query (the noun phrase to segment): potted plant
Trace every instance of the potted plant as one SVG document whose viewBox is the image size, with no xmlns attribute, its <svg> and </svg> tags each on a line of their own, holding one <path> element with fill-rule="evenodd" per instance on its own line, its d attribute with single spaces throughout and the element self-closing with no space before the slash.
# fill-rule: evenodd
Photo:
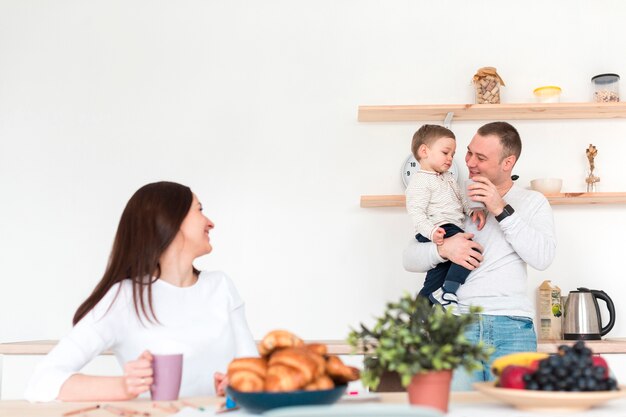
<svg viewBox="0 0 626 417">
<path fill-rule="evenodd" d="M 361 347 L 365 354 L 362 382 L 372 389 L 376 389 L 384 372 L 398 372 L 402 385 L 407 388 L 410 404 L 430 405 L 447 413 L 452 370 L 463 366 L 468 372 L 482 368 L 481 361 L 487 361 L 491 353 L 482 343 L 474 344 L 467 340 L 464 335 L 466 328 L 478 319 L 479 307 L 470 307 L 470 313 L 457 316 L 439 306 L 433 307 L 425 297 L 412 297 L 407 293 L 394 303 L 388 303 L 383 316 L 378 318 L 376 323 L 371 329 L 362 324 L 359 331 L 352 329 L 348 337 L 348 343 L 355 349 Z"/>
</svg>

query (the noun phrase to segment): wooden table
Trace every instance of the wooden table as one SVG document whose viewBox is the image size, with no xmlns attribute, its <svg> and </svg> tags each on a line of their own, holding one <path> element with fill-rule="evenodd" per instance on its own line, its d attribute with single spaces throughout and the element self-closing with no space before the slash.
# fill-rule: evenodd
<svg viewBox="0 0 626 417">
<path fill-rule="evenodd" d="M 153 407 L 153 402 L 147 400 L 138 400 L 122 402 L 101 402 L 63 403 L 59 402 L 43 403 L 31 403 L 21 400 L 0 401 L 0 417 L 60 417 L 63 413 L 100 404 L 101 405 L 107 404 L 121 408 L 150 413 L 150 417 L 163 417 L 175 414 L 174 410 L 168 411 Z M 453 392 L 450 399 L 455 402 L 472 403 L 491 403 L 496 402 L 478 392 Z M 216 409 L 219 403 L 223 402 L 223 398 L 210 397 L 186 398 L 186 403 L 204 407 L 209 411 Z M 387 403 L 408 403 L 407 393 L 380 393 L 380 402 Z M 93 417 L 115 417 L 114 413 L 101 409 L 74 415 L 78 417 L 84 416 Z M 176 401 L 171 403 L 182 408 L 186 405 L 181 401 Z M 164 407 L 169 406 L 170 402 L 158 402 L 157 404 Z M 239 413 L 220 414 L 229 417 L 236 417 Z M 210 412 L 206 412 L 207 417 L 214 414 Z M 143 417 L 139 414 L 134 415 L 138 417 Z"/>
<path fill-rule="evenodd" d="M 554 416 L 554 413 L 541 413 L 517 410 L 507 405 L 476 391 L 470 392 L 452 392 L 449 410 L 447 417 L 525 417 Z M 60 417 L 66 412 L 87 407 L 97 403 L 45 403 L 31 404 L 22 400 L 0 401 L 0 417 Z M 586 411 L 574 413 L 567 413 L 568 417 L 613 417 L 626 415 L 626 399 L 617 399 L 601 406 Z M 381 407 L 380 403 L 387 404 L 405 404 L 409 401 L 406 393 L 381 393 L 377 402 L 356 403 L 349 401 L 340 401 L 339 405 L 343 407 L 355 406 L 356 411 L 362 407 Z M 148 413 L 150 417 L 164 417 L 173 415 L 176 411 L 165 411 L 153 407 L 153 403 L 147 400 L 136 400 L 126 402 L 108 403 L 115 406 Z M 186 398 L 187 403 L 207 408 L 203 416 L 212 416 L 219 402 L 224 400 L 213 397 Z M 115 417 L 114 413 L 102 409 L 76 414 L 73 417 Z M 227 417 L 250 416 L 242 411 L 218 415 Z M 175 401 L 174 405 L 183 407 L 182 401 Z M 143 417 L 138 412 L 132 417 Z M 158 404 L 164 406 L 170 404 L 161 402 Z"/>
</svg>

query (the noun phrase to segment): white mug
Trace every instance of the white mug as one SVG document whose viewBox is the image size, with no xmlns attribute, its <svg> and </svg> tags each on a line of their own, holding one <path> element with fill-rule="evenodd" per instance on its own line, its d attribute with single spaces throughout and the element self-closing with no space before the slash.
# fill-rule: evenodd
<svg viewBox="0 0 626 417">
<path fill-rule="evenodd" d="M 474 201 L 468 194 L 468 188 L 470 185 L 475 183 L 472 179 L 468 179 L 464 181 L 463 190 L 462 190 L 468 202 L 470 208 L 473 209 L 484 209 L 485 207 L 484 203 L 479 201 Z"/>
</svg>

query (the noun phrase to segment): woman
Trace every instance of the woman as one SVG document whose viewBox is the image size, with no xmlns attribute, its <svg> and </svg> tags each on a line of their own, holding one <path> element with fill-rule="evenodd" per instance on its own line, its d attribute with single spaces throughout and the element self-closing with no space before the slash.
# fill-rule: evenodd
<svg viewBox="0 0 626 417">
<path fill-rule="evenodd" d="M 128 400 L 148 391 L 152 382 L 151 353 L 184 353 L 183 372 L 180 396 L 204 396 L 222 392 L 227 381 L 221 373 L 232 359 L 239 356 L 257 356 L 256 347 L 245 318 L 244 304 L 230 279 L 223 272 L 199 272 L 192 264 L 195 259 L 212 251 L 209 234 L 214 225 L 202 212 L 202 205 L 188 187 L 170 182 L 158 182 L 141 187 L 128 202 L 119 223 L 108 265 L 102 278 L 91 294 L 80 306 L 73 317 L 74 328 L 40 363 L 26 390 L 25 397 L 32 401 Z M 112 349 L 125 372 L 121 377 L 92 376 L 78 373 L 81 368 L 100 353 Z"/>
</svg>

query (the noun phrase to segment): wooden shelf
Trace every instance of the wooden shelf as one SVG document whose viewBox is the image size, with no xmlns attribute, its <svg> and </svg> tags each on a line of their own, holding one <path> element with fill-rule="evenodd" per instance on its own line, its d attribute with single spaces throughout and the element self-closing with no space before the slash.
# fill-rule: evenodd
<svg viewBox="0 0 626 417">
<path fill-rule="evenodd" d="M 570 193 L 548 194 L 546 197 L 551 205 L 568 205 L 591 204 L 622 204 L 626 203 L 626 193 L 622 192 L 588 193 L 579 192 L 581 193 Z M 361 195 L 360 207 L 365 208 L 396 207 L 405 207 L 405 195 Z"/>
<path fill-rule="evenodd" d="M 0 355 L 47 355 L 58 342 L 57 340 L 34 340 L 29 341 L 6 343 L 0 343 Z M 615 338 L 606 338 L 600 341 L 586 341 L 587 346 L 591 348 L 594 353 L 626 353 L 626 337 L 617 337 Z M 306 343 L 322 343 L 327 345 L 330 354 L 343 355 L 353 354 L 353 349 L 343 340 L 307 340 Z M 575 341 L 553 340 L 538 340 L 538 351 L 554 353 L 560 345 L 565 344 L 572 345 Z M 105 351 L 103 355 L 112 355 L 112 351 Z M 358 348 L 355 353 L 359 354 L 363 353 L 362 349 Z"/>
<path fill-rule="evenodd" d="M 358 113 L 358 121 L 363 122 L 425 121 L 444 120 L 448 113 L 452 112 L 455 120 L 529 120 L 552 119 L 605 119 L 626 118 L 626 102 L 604 103 L 584 102 L 586 103 L 519 103 L 497 104 L 453 104 L 431 105 L 399 105 L 377 106 L 359 106 Z"/>
<path fill-rule="evenodd" d="M 47 355 L 57 344 L 59 340 L 33 340 L 29 341 L 15 342 L 0 343 L 0 359 L 2 355 Z M 306 340 L 305 343 L 319 343 L 326 344 L 330 354 L 340 355 L 344 355 L 352 353 L 352 349 L 344 340 Z M 113 351 L 107 350 L 101 354 L 104 355 L 112 355 Z M 0 360 L 0 374 L 1 376 L 1 366 L 2 364 Z M 261 341 L 256 341 L 257 345 Z"/>
</svg>

